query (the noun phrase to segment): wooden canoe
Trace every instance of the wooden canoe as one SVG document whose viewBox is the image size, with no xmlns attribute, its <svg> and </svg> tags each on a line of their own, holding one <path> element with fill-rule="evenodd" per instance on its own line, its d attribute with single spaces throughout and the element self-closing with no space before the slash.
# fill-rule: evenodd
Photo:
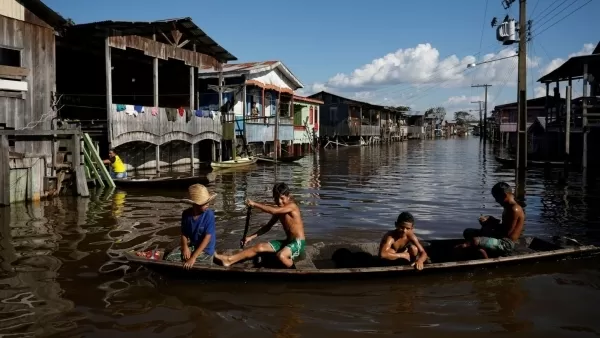
<svg viewBox="0 0 600 338">
<path fill-rule="evenodd" d="M 263 157 L 261 156 L 257 157 L 257 158 L 259 162 L 272 163 L 290 163 L 295 162 L 305 157 L 303 156 L 305 155 L 298 155 L 296 156 L 290 156 L 278 157 L 276 161 L 275 158 L 271 157 Z"/>
<path fill-rule="evenodd" d="M 206 185 L 209 184 L 215 180 L 215 174 L 209 173 L 201 176 L 167 176 L 161 177 L 139 178 L 135 178 L 113 179 L 116 185 L 120 187 L 149 188 L 172 187 L 187 187 L 190 185 L 198 183 Z"/>
<path fill-rule="evenodd" d="M 296 264 L 294 268 L 287 269 L 277 264 L 273 254 L 265 254 L 249 261 L 241 262 L 230 267 L 223 267 L 215 263 L 210 266 L 195 265 L 190 271 L 183 270 L 181 263 L 176 263 L 159 260 L 152 260 L 138 257 L 131 253 L 125 253 L 126 259 L 132 263 L 144 265 L 154 269 L 167 271 L 171 274 L 196 272 L 212 276 L 231 276 L 235 274 L 247 276 L 270 276 L 299 278 L 304 277 L 325 277 L 346 278 L 362 276 L 420 274 L 428 272 L 443 272 L 462 269 L 473 269 L 481 267 L 502 265 L 511 263 L 534 262 L 550 258 L 584 256 L 600 252 L 600 247 L 592 245 L 582 245 L 572 240 L 566 241 L 547 241 L 534 237 L 524 237 L 516 247 L 514 252 L 509 256 L 485 259 L 465 260 L 454 260 L 454 246 L 465 241 L 461 239 L 422 241 L 431 262 L 426 263 L 423 270 L 419 271 L 407 264 L 388 262 L 381 260 L 377 254 L 379 243 L 336 244 L 329 244 L 317 243 L 306 247 L 306 252 Z M 228 250 L 228 255 L 239 250 Z"/>
<path fill-rule="evenodd" d="M 546 167 L 564 167 L 564 162 L 560 161 L 547 161 L 531 160 L 527 160 L 527 167 L 537 167 L 541 168 Z M 504 158 L 499 156 L 495 156 L 495 160 L 504 166 L 514 168 L 516 165 L 516 159 L 512 158 Z"/>
<path fill-rule="evenodd" d="M 220 169 L 233 168 L 248 166 L 256 163 L 258 158 L 254 157 L 249 157 L 247 158 L 239 158 L 235 160 L 230 160 L 219 162 L 211 162 L 211 167 L 216 170 Z"/>
</svg>

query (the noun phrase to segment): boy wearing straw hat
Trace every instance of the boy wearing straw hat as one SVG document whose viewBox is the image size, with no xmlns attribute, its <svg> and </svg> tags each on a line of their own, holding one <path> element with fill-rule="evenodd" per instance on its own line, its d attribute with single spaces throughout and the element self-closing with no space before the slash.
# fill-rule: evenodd
<svg viewBox="0 0 600 338">
<path fill-rule="evenodd" d="M 229 266 L 237 262 L 255 257 L 258 253 L 269 252 L 276 253 L 277 257 L 286 267 L 291 268 L 295 260 L 305 251 L 305 242 L 304 227 L 299 207 L 293 200 L 288 186 L 284 183 L 276 183 L 273 188 L 273 195 L 275 206 L 267 205 L 250 200 L 246 200 L 246 204 L 250 207 L 254 207 L 262 211 L 273 215 L 268 223 L 262 227 L 255 233 L 243 239 L 244 245 L 259 236 L 264 234 L 270 230 L 277 221 L 281 223 L 286 234 L 286 240 L 274 240 L 267 242 L 259 243 L 232 256 L 227 256 L 215 254 L 215 259 L 221 262 L 223 266 Z"/>
<path fill-rule="evenodd" d="M 189 269 L 195 264 L 203 264 L 212 265 L 215 250 L 216 240 L 214 211 L 209 208 L 209 204 L 217 195 L 209 193 L 206 187 L 200 184 L 195 184 L 188 187 L 189 199 L 183 199 L 180 201 L 191 205 L 191 207 L 183 211 L 181 219 L 181 229 L 180 246 L 164 254 L 164 260 L 183 262 L 184 269 Z M 159 253 L 153 252 L 149 258 L 156 259 Z M 143 256 L 147 257 L 148 253 L 139 253 L 138 256 Z"/>
</svg>

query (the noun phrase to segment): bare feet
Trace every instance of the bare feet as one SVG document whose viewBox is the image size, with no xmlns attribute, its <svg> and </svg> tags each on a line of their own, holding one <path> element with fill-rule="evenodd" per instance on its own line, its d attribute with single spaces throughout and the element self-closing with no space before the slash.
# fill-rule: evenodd
<svg viewBox="0 0 600 338">
<path fill-rule="evenodd" d="M 481 248 L 478 250 L 479 256 L 480 254 L 483 259 L 488 259 L 489 257 L 486 251 L 484 251 L 486 250 Z"/>
<path fill-rule="evenodd" d="M 221 263 L 221 265 L 225 267 L 229 267 L 232 264 L 229 256 L 222 255 L 215 253 L 214 257 L 217 261 Z"/>
</svg>

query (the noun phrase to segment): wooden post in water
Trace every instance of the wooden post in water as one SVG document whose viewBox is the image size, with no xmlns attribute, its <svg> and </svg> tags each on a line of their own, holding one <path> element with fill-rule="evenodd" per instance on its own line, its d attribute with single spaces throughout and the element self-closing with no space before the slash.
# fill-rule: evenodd
<svg viewBox="0 0 600 338">
<path fill-rule="evenodd" d="M 191 143 L 190 148 L 190 159 L 191 171 L 191 175 L 194 176 L 194 168 L 195 170 L 194 164 L 195 152 L 195 148 L 194 143 Z"/>
<path fill-rule="evenodd" d="M 106 106 L 107 122 L 108 144 L 110 150 L 112 141 L 112 121 L 111 117 L 112 107 L 112 75 L 111 52 L 108 36 L 105 40 L 105 71 L 106 93 Z"/>
<path fill-rule="evenodd" d="M 159 83 L 158 58 L 154 57 L 153 60 L 153 105 L 159 110 Z M 156 173 L 159 174 L 160 172 L 160 144 L 157 144 L 155 149 L 156 149 L 155 153 L 156 157 L 155 161 L 156 163 Z M 159 113 L 158 115 L 159 119 L 159 126 L 162 126 L 161 122 L 163 114 Z M 156 40 L 156 36 L 157 35 L 153 34 L 153 40 Z"/>
<path fill-rule="evenodd" d="M 582 106 L 582 112 L 583 146 L 583 156 L 582 160 L 583 174 L 585 180 L 587 175 L 588 157 L 588 135 L 589 131 L 588 120 L 586 99 L 588 94 L 588 65 L 586 62 L 583 66 L 583 90 L 582 97 L 583 95 Z"/>
<path fill-rule="evenodd" d="M 76 179 L 77 195 L 84 197 L 89 197 L 89 192 L 87 184 L 87 180 L 84 168 L 82 165 L 81 157 L 82 153 L 81 144 L 81 135 L 75 133 L 72 137 L 72 144 L 73 148 L 72 153 L 72 161 L 73 169 L 76 175 Z"/>
<path fill-rule="evenodd" d="M 0 206 L 10 206 L 10 175 L 9 152 L 9 146 L 8 137 L 5 135 L 0 135 Z M 4 210 L 3 213 L 8 211 Z"/>
<path fill-rule="evenodd" d="M 570 151 L 570 128 L 571 106 L 571 87 L 569 84 L 566 88 L 566 96 L 565 94 L 566 102 L 566 107 L 565 130 L 565 138 L 564 171 L 564 177 L 567 178 L 569 173 Z"/>
</svg>

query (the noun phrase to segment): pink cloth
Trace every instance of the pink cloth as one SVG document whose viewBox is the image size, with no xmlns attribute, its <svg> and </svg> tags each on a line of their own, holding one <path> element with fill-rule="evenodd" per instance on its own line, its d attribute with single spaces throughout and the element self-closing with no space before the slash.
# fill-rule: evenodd
<svg viewBox="0 0 600 338">
<path fill-rule="evenodd" d="M 158 115 L 158 109 L 157 107 L 153 107 L 151 111 L 151 114 L 154 116 Z"/>
</svg>

